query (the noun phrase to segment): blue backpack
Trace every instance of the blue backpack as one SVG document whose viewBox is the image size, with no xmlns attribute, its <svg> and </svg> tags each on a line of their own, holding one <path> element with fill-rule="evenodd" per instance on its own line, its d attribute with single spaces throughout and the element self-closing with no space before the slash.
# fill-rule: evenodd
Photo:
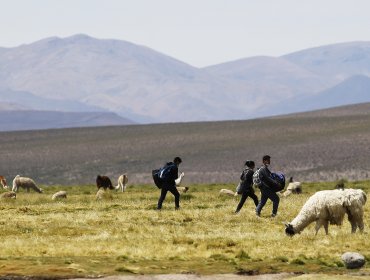
<svg viewBox="0 0 370 280">
<path fill-rule="evenodd" d="M 279 183 L 279 185 L 273 187 L 273 190 L 276 192 L 282 191 L 285 187 L 285 175 L 282 173 L 276 172 L 278 173 L 271 173 L 271 178 Z"/>
</svg>

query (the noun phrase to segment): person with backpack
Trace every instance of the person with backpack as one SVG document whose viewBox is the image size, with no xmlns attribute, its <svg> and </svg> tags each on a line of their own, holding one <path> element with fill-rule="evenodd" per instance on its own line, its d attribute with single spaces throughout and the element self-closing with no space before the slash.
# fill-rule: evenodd
<svg viewBox="0 0 370 280">
<path fill-rule="evenodd" d="M 242 195 L 239 203 L 236 209 L 235 213 L 239 213 L 245 202 L 248 197 L 252 198 L 256 207 L 257 207 L 258 203 L 258 198 L 255 193 L 253 187 L 253 177 L 255 165 L 255 161 L 247 160 L 245 163 L 245 167 L 241 174 L 240 179 L 240 183 L 238 193 Z"/>
<path fill-rule="evenodd" d="M 157 210 L 161 210 L 163 201 L 165 200 L 166 195 L 168 191 L 172 193 L 174 195 L 175 199 L 175 208 L 177 211 L 180 207 L 179 203 L 180 199 L 180 194 L 177 189 L 175 180 L 179 177 L 178 172 L 178 168 L 180 164 L 182 161 L 180 157 L 175 157 L 173 161 L 174 162 L 168 162 L 165 166 L 160 169 L 159 176 L 162 182 L 161 187 L 161 193 L 158 201 Z"/>
<path fill-rule="evenodd" d="M 277 213 L 280 199 L 274 190 L 280 183 L 272 178 L 271 173 L 269 169 L 270 161 L 271 157 L 269 155 L 265 155 L 262 159 L 263 164 L 255 173 L 254 179 L 254 183 L 259 180 L 255 180 L 257 174 L 260 182 L 257 184 L 261 192 L 261 198 L 259 203 L 256 208 L 256 215 L 259 216 L 268 199 L 272 200 L 273 208 L 272 212 L 271 217 L 275 217 Z"/>
</svg>

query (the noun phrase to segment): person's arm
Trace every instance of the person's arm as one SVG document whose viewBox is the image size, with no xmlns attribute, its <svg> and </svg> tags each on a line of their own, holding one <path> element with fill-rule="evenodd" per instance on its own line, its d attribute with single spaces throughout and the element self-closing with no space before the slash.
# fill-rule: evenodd
<svg viewBox="0 0 370 280">
<path fill-rule="evenodd" d="M 182 172 L 179 177 L 175 180 L 176 186 L 180 186 L 181 183 L 184 176 L 184 172 Z"/>
<path fill-rule="evenodd" d="M 253 184 L 253 174 L 254 174 L 253 170 L 248 170 L 248 172 L 245 177 L 246 177 L 246 183 L 248 186 L 252 186 Z"/>
<path fill-rule="evenodd" d="M 280 185 L 279 183 L 271 178 L 271 172 L 265 167 L 263 167 L 261 171 L 262 171 L 262 174 L 260 173 L 262 176 L 262 182 L 268 186 L 269 187 L 273 186 Z"/>
<path fill-rule="evenodd" d="M 177 180 L 179 176 L 178 175 L 178 167 L 176 165 L 173 165 L 172 169 L 171 167 L 171 177 L 170 177 L 174 184 L 176 184 L 176 180 Z"/>
</svg>

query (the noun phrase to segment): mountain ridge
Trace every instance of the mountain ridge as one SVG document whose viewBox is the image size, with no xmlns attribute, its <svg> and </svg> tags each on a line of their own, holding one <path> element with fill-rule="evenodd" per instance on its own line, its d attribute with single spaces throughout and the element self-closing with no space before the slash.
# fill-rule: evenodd
<svg viewBox="0 0 370 280">
<path fill-rule="evenodd" d="M 18 106 L 7 110 L 0 110 L 0 131 L 12 131 L 33 130 L 58 129 L 62 128 L 85 127 L 112 126 L 115 125 L 130 125 L 135 124 L 133 121 L 123 118 L 112 112 L 73 112 L 51 111 L 42 111 L 30 110 L 26 108 L 19 109 Z M 4 103 L 0 103 L 0 108 L 4 106 Z M 10 105 L 5 102 L 5 106 Z"/>
<path fill-rule="evenodd" d="M 281 104 L 292 104 L 285 110 L 299 110 L 299 103 L 295 104 L 296 99 L 323 96 L 329 90 L 354 75 L 370 76 L 370 42 L 359 42 L 345 43 L 313 48 L 296 52 L 279 57 L 262 56 L 242 59 L 203 68 L 198 68 L 149 48 L 121 40 L 109 39 L 98 39 L 81 34 L 65 38 L 51 37 L 14 48 L 0 49 L 0 88 L 5 88 L 13 92 L 26 92 L 35 97 L 31 109 L 54 109 L 50 104 L 57 103 L 67 111 L 89 111 L 90 107 L 97 111 L 110 111 L 139 123 L 183 122 L 246 119 L 281 114 Z M 12 100 L 2 99 L 0 90 L 0 101 L 24 104 L 21 96 L 14 95 Z M 48 100 L 42 108 L 37 107 L 41 99 Z M 328 49 L 332 56 L 324 56 Z M 313 104 L 308 110 L 318 109 Z"/>
</svg>

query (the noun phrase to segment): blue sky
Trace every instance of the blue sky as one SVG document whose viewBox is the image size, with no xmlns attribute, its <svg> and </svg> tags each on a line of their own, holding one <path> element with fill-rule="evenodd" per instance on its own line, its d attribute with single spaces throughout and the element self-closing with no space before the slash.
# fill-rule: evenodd
<svg viewBox="0 0 370 280">
<path fill-rule="evenodd" d="M 370 41 L 370 0 L 365 0 L 0 0 L 0 47 L 13 47 L 53 36 L 66 37 L 76 34 L 86 34 L 96 38 L 106 38 L 123 40 L 148 47 L 197 67 L 201 67 L 252 56 L 264 55 L 277 56 L 311 47 L 349 41 Z"/>
</svg>

